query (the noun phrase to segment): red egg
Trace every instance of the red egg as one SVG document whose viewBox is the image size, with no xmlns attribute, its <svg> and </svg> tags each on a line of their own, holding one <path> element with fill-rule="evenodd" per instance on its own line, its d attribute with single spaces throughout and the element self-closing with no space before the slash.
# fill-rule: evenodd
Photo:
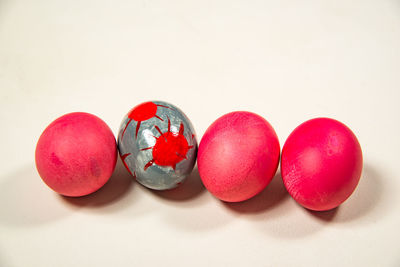
<svg viewBox="0 0 400 267">
<path fill-rule="evenodd" d="M 207 130 L 202 138 L 198 152 L 198 168 L 200 176 L 206 188 L 216 197 L 224 201 L 231 202 L 238 202 L 246 200 L 261 192 L 268 184 L 271 180 L 276 172 L 279 161 L 280 147 L 277 135 L 271 125 L 263 118 L 253 113 L 241 111 L 242 112 L 233 112 L 225 115 L 216 120 Z"/>
<path fill-rule="evenodd" d="M 362 153 L 360 145 L 356 137 L 350 129 L 339 121 L 327 118 L 317 118 L 305 122 L 296 128 L 290 135 L 286 141 L 282 150 L 281 165 L 281 172 L 284 184 L 291 196 L 301 205 L 308 209 L 319 211 L 329 210 L 338 206 L 348 198 L 354 191 L 359 181 L 362 169 Z"/>
<path fill-rule="evenodd" d="M 36 166 L 39 173 L 44 182 L 51 188 L 59 194 L 67 196 L 81 196 L 89 194 L 101 188 L 108 180 L 111 176 L 115 167 L 117 158 L 117 150 L 115 138 L 111 130 L 104 121 L 94 115 L 86 113 L 77 112 L 64 115 L 53 122 L 44 130 L 38 141 L 35 152 Z"/>
</svg>

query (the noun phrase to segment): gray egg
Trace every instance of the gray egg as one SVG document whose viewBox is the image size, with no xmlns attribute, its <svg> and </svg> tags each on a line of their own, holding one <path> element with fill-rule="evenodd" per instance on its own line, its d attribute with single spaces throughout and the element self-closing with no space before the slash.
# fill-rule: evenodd
<svg viewBox="0 0 400 267">
<path fill-rule="evenodd" d="M 153 101 L 140 104 L 133 108 L 124 118 L 120 127 L 118 137 L 118 147 L 121 158 L 125 166 L 132 176 L 140 183 L 146 187 L 158 190 L 164 190 L 173 188 L 179 185 L 191 172 L 196 162 L 197 150 L 197 143 L 195 131 L 190 121 L 182 111 L 174 105 L 160 101 Z"/>
</svg>

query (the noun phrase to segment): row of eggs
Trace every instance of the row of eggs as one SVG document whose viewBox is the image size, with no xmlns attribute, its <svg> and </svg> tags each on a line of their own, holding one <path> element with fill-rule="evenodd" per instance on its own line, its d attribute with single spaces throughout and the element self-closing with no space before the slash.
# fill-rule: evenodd
<svg viewBox="0 0 400 267">
<path fill-rule="evenodd" d="M 355 189 L 359 181 L 362 169 L 362 153 L 358 140 L 351 130 L 339 121 L 327 118 L 312 119 L 300 125 L 290 134 L 283 147 L 281 154 L 278 138 L 272 126 L 262 117 L 254 113 L 242 111 L 228 113 L 211 124 L 204 134 L 198 148 L 196 134 L 190 121 L 180 109 L 172 104 L 160 101 L 144 102 L 135 107 L 124 117 L 118 135 L 117 144 L 111 129 L 99 118 L 91 114 L 79 112 L 67 114 L 55 120 L 44 130 L 37 143 L 35 157 L 37 170 L 45 183 L 61 195 L 77 197 L 95 192 L 105 184 L 113 173 L 117 159 L 117 149 L 128 172 L 140 183 L 146 187 L 156 190 L 168 190 L 180 185 L 190 174 L 197 160 L 199 173 L 204 186 L 216 197 L 226 202 L 237 202 L 244 201 L 260 193 L 270 182 L 276 173 L 281 156 L 281 175 L 287 191 L 301 205 L 312 210 L 328 210 L 336 207 L 346 200 Z"/>
</svg>

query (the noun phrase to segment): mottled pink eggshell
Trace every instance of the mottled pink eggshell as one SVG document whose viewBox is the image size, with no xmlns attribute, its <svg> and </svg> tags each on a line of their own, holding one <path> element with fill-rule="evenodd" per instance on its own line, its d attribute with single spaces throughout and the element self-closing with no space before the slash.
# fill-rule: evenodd
<svg viewBox="0 0 400 267">
<path fill-rule="evenodd" d="M 226 114 L 215 121 L 206 131 L 199 146 L 198 155 L 198 167 L 199 173 L 204 185 L 213 195 L 221 200 L 228 202 L 238 202 L 246 200 L 260 193 L 268 184 L 272 179 L 277 169 L 279 163 L 280 149 L 278 138 L 273 128 L 265 119 L 254 113 L 240 111 Z"/>
<path fill-rule="evenodd" d="M 317 118 L 305 122 L 296 128 L 290 135 L 286 141 L 282 150 L 281 167 L 281 172 L 284 184 L 291 196 L 300 204 L 308 209 L 319 211 L 329 210 L 338 206 L 348 198 L 355 189 L 359 181 L 362 169 L 362 153 L 360 145 L 356 137 L 350 129 L 339 121 L 327 118 Z"/>
<path fill-rule="evenodd" d="M 115 138 L 111 130 L 104 121 L 94 115 L 80 112 L 67 114 L 57 119 L 46 128 L 39 139 L 36 148 L 35 156 L 37 169 L 42 179 L 48 186 L 61 195 L 70 196 L 81 196 L 89 194 L 101 188 L 108 180 L 111 176 L 115 167 L 117 158 L 117 150 Z"/>
</svg>

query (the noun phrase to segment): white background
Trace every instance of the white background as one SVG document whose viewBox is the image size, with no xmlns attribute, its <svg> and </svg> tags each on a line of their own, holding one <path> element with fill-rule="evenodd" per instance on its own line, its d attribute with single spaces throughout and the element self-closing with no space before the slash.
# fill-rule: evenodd
<svg viewBox="0 0 400 267">
<path fill-rule="evenodd" d="M 0 266 L 97 266 L 400 266 L 400 167 L 399 156 L 400 140 L 400 1 L 388 0 L 291 1 L 243 0 L 224 1 L 154 0 L 130 1 L 0 0 Z M 320 213 L 310 212 L 297 205 L 286 192 L 278 175 L 262 194 L 244 203 L 228 204 L 218 201 L 203 188 L 196 170 L 182 187 L 173 191 L 157 193 L 146 189 L 134 182 L 119 162 L 115 173 L 107 185 L 92 196 L 74 199 L 61 197 L 47 188 L 38 175 L 34 165 L 34 152 L 37 139 L 46 126 L 57 117 L 72 111 L 90 112 L 102 118 L 116 133 L 123 116 L 135 105 L 146 100 L 164 100 L 179 106 L 193 122 L 199 137 L 217 117 L 234 110 L 249 110 L 264 116 L 275 128 L 282 146 L 289 133 L 303 121 L 320 116 L 336 118 L 349 126 L 359 138 L 364 154 L 364 170 L 359 186 L 349 200 L 334 211 Z"/>
</svg>

